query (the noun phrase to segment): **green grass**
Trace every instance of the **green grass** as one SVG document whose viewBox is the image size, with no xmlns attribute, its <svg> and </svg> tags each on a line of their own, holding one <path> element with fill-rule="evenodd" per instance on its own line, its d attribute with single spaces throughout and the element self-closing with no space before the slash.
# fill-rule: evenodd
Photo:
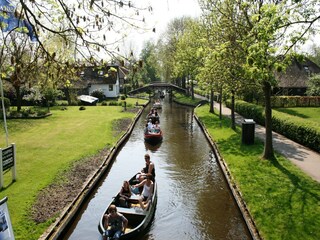
<svg viewBox="0 0 320 240">
<path fill-rule="evenodd" d="M 317 129 L 319 132 L 320 130 L 320 108 L 312 107 L 307 108 L 307 107 L 298 107 L 294 108 L 277 108 L 273 109 L 274 114 L 277 115 L 281 115 L 286 118 L 290 115 L 290 119 L 293 119 L 298 122 L 305 123 L 307 122 Z"/>
<path fill-rule="evenodd" d="M 235 181 L 239 187 L 261 234 L 264 239 L 308 239 L 313 240 L 320 239 L 320 184 L 310 178 L 288 160 L 276 153 L 276 160 L 270 161 L 260 159 L 263 151 L 263 143 L 256 140 L 255 144 L 246 146 L 241 144 L 241 131 L 239 127 L 234 132 L 230 127 L 230 119 L 224 118 L 221 125 L 218 115 L 209 113 L 209 105 L 194 109 L 195 113 L 205 125 L 209 133 L 216 142 L 220 152 L 227 164 Z"/>
<path fill-rule="evenodd" d="M 192 99 L 188 96 L 185 95 L 185 94 L 174 92 L 174 99 L 179 102 L 181 103 L 188 104 L 196 106 L 198 105 L 199 101 L 201 101 L 201 99 L 196 99 L 198 98 Z"/>
<path fill-rule="evenodd" d="M 0 199 L 8 195 L 8 205 L 16 239 L 37 239 L 51 223 L 53 220 L 38 224 L 34 223 L 30 218 L 30 208 L 34 202 L 39 191 L 53 182 L 55 178 L 62 172 L 66 170 L 74 162 L 95 154 L 100 150 L 107 146 L 113 146 L 123 133 L 113 131 L 112 124 L 119 119 L 134 118 L 135 114 L 129 111 L 124 112 L 122 107 L 118 106 L 114 107 L 108 106 L 89 106 L 83 111 L 79 111 L 79 107 L 67 107 L 67 110 L 63 111 L 58 107 L 51 108 L 52 116 L 42 119 L 8 119 L 9 143 L 15 143 L 17 150 L 17 182 L 12 182 L 11 170 L 5 174 L 4 183 L 4 188 L 0 193 Z M 0 146 L 5 147 L 5 136 L 3 128 L 3 121 L 1 121 L 1 133 Z M 137 100 L 131 100 L 135 103 Z"/>
</svg>

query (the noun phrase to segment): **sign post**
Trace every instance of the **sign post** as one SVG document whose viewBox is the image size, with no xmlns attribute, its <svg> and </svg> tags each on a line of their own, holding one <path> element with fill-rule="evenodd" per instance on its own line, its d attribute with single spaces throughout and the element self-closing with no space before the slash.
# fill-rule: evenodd
<svg viewBox="0 0 320 240">
<path fill-rule="evenodd" d="M 14 143 L 12 143 L 11 146 L 8 147 L 3 149 L 0 148 L 0 189 L 2 189 L 4 184 L 4 180 L 3 173 L 4 171 L 11 168 L 12 170 L 12 180 L 15 181 L 16 179 L 16 148 Z"/>
</svg>

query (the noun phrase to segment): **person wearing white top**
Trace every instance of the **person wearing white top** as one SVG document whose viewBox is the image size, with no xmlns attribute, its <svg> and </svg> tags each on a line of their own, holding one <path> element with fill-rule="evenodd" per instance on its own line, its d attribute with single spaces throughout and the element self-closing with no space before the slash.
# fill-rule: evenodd
<svg viewBox="0 0 320 240">
<path fill-rule="evenodd" d="M 140 205 L 142 209 L 147 209 L 152 198 L 154 185 L 153 181 L 151 180 L 152 178 L 152 174 L 148 173 L 146 176 L 146 179 L 145 179 L 141 182 L 138 184 L 134 185 L 135 188 L 139 188 L 139 187 L 143 186 L 143 190 L 141 196 L 141 197 L 139 200 Z"/>
</svg>

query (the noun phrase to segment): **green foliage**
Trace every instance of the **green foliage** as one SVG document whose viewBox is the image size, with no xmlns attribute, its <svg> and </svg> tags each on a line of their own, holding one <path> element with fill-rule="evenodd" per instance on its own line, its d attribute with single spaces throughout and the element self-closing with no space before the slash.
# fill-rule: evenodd
<svg viewBox="0 0 320 240">
<path fill-rule="evenodd" d="M 294 117 L 286 114 L 273 111 L 274 115 L 272 118 L 272 130 L 281 134 L 292 140 L 319 152 L 320 150 L 320 130 L 315 127 L 315 124 L 305 119 L 301 120 Z M 241 115 L 246 118 L 254 119 L 257 124 L 264 125 L 265 123 L 265 118 L 264 114 L 263 107 L 253 104 L 242 101 L 236 101 L 235 106 L 235 111 Z M 226 105 L 230 107 L 230 103 L 231 102 L 227 101 Z"/>
<path fill-rule="evenodd" d="M 80 111 L 85 110 L 86 110 L 86 107 L 82 106 L 80 106 L 79 109 Z"/>
<path fill-rule="evenodd" d="M 7 110 L 10 108 L 11 104 L 10 100 L 8 98 L 4 97 L 3 99 L 4 103 L 4 108 Z M 2 98 L 0 98 L 0 109 L 2 109 Z"/>
<path fill-rule="evenodd" d="M 276 108 L 279 107 L 320 107 L 320 96 L 311 97 L 301 96 L 273 96 L 272 98 L 271 96 L 271 101 L 272 107 Z"/>
<path fill-rule="evenodd" d="M 90 95 L 99 99 L 99 101 L 102 101 L 106 99 L 106 97 L 102 89 L 97 89 L 93 91 Z"/>
<path fill-rule="evenodd" d="M 307 83 L 308 88 L 307 89 L 306 94 L 310 96 L 320 96 L 320 74 L 318 74 L 313 76 L 312 76 Z"/>
<path fill-rule="evenodd" d="M 241 135 L 241 131 L 238 127 L 234 132 L 230 127 L 230 119 L 224 117 L 221 122 L 217 114 L 210 114 L 207 106 L 195 108 L 195 113 L 204 124 L 210 135 L 217 145 L 220 153 L 227 165 L 231 173 L 232 180 L 235 181 L 248 208 L 263 239 L 287 239 L 298 240 L 302 239 L 315 240 L 320 238 L 320 234 L 318 230 L 320 222 L 318 214 L 320 210 L 319 202 L 320 194 L 320 185 L 304 173 L 288 160 L 281 156 L 277 155 L 276 160 L 270 161 L 265 161 L 261 160 L 261 153 L 264 142 L 256 141 L 254 145 L 243 145 L 240 143 Z"/>
<path fill-rule="evenodd" d="M 111 101 L 107 104 L 110 106 L 121 106 L 122 104 L 122 102 L 115 101 Z"/>
</svg>

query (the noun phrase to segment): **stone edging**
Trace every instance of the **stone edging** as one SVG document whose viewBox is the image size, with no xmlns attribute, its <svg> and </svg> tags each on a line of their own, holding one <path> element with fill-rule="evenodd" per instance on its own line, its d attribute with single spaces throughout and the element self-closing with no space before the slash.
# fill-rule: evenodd
<svg viewBox="0 0 320 240">
<path fill-rule="evenodd" d="M 219 165 L 226 179 L 230 189 L 237 204 L 240 210 L 248 228 L 253 239 L 256 240 L 261 240 L 262 238 L 259 233 L 258 229 L 256 227 L 254 220 L 249 211 L 240 191 L 232 177 L 231 173 L 226 163 L 220 154 L 219 150 L 215 143 L 209 134 L 207 130 L 199 118 L 194 114 L 194 117 L 198 123 L 202 130 L 204 132 L 207 139 L 214 151 L 213 151 Z"/>
<path fill-rule="evenodd" d="M 135 117 L 134 121 L 131 124 L 127 129 L 127 130 L 121 137 L 110 151 L 104 162 L 100 166 L 85 183 L 81 191 L 75 198 L 62 212 L 53 224 L 40 236 L 39 240 L 54 240 L 59 239 L 60 235 L 65 232 L 66 228 L 73 219 L 78 211 L 80 210 L 82 205 L 89 196 L 94 189 L 97 184 L 104 173 L 109 169 L 110 165 L 114 159 L 114 156 L 117 154 L 118 150 L 127 139 L 130 135 L 137 121 L 145 108 L 141 108 Z M 147 106 L 149 102 L 143 106 L 143 107 Z"/>
</svg>

